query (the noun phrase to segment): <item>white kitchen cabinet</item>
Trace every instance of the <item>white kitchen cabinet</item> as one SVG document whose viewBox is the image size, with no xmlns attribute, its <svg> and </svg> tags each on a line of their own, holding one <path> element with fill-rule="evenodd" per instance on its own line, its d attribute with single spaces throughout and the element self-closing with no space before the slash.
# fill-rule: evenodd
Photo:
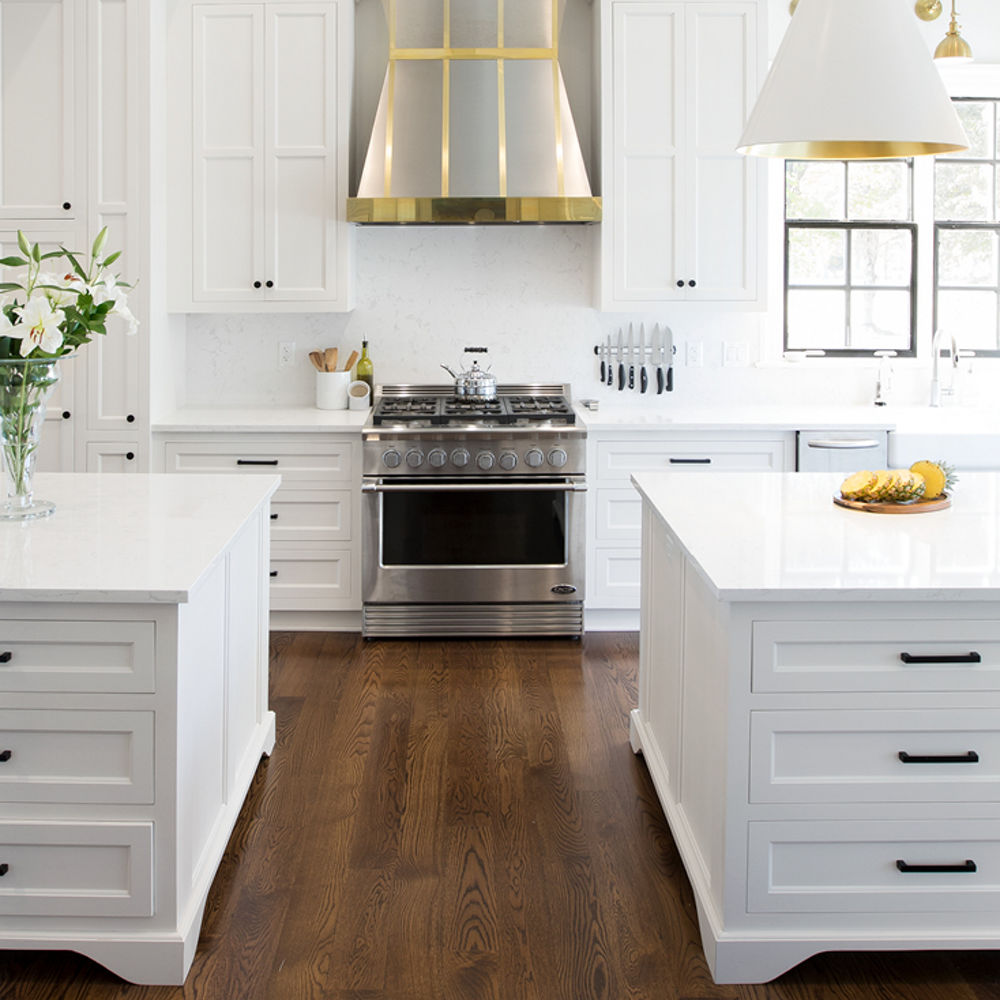
<svg viewBox="0 0 1000 1000">
<path fill-rule="evenodd" d="M 4 0 L 0 5 L 0 219 L 5 221 L 54 220 L 64 221 L 85 218 L 86 109 L 85 65 L 87 19 L 84 5 L 74 0 Z"/>
<path fill-rule="evenodd" d="M 600 308 L 617 311 L 642 310 L 666 301 L 685 300 L 763 304 L 765 271 L 764 173 L 754 158 L 740 155 L 734 150 L 756 96 L 764 63 L 763 9 L 755 2 L 632 0 L 602 0 L 602 163 L 604 216 L 601 231 Z"/>
<path fill-rule="evenodd" d="M 356 434 L 190 433 L 164 435 L 159 445 L 162 471 L 188 473 L 220 472 L 236 474 L 278 473 L 283 481 L 274 497 L 271 512 L 270 606 L 273 613 L 300 613 L 359 612 L 361 605 L 360 526 L 360 440 Z M 298 619 L 297 625 L 307 624 L 309 619 Z"/>
<path fill-rule="evenodd" d="M 172 89 L 172 130 L 179 171 L 173 193 L 170 298 L 180 311 L 342 311 L 352 308 L 350 232 L 346 221 L 348 135 L 353 37 L 353 2 L 329 2 L 201 3 L 180 6 L 190 13 L 190 23 L 179 28 L 186 46 L 174 57 L 178 86 Z"/>
<path fill-rule="evenodd" d="M 638 610 L 640 598 L 641 499 L 629 481 L 630 474 L 646 471 L 792 471 L 795 463 L 794 432 L 775 431 L 720 432 L 714 431 L 652 431 L 637 435 L 633 432 L 589 429 L 588 438 L 587 610 L 592 613 L 600 609 Z"/>
</svg>

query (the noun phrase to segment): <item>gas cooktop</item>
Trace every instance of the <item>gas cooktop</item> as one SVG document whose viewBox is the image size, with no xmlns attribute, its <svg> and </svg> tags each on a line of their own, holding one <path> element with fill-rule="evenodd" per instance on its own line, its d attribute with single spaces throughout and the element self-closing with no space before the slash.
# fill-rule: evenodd
<svg viewBox="0 0 1000 1000">
<path fill-rule="evenodd" d="M 470 399 L 455 395 L 446 387 L 385 387 L 375 403 L 371 422 L 373 426 L 398 425 L 445 427 L 475 425 L 490 426 L 528 425 L 542 423 L 565 426 L 574 424 L 576 418 L 567 394 L 563 392 L 535 392 L 529 387 L 501 388 L 495 397 L 487 399 Z"/>
</svg>

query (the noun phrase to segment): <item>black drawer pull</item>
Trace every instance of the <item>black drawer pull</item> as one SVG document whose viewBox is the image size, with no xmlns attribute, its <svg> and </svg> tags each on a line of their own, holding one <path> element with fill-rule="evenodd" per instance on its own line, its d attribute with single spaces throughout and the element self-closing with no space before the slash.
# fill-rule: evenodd
<svg viewBox="0 0 1000 1000">
<path fill-rule="evenodd" d="M 237 459 L 236 464 L 239 466 L 278 466 L 280 460 L 276 459 L 262 460 L 264 459 Z"/>
<path fill-rule="evenodd" d="M 10 760 L 12 756 L 12 751 L 9 749 L 5 749 L 2 751 L 0 751 L 0 762 L 6 762 Z"/>
<path fill-rule="evenodd" d="M 672 457 L 668 459 L 670 464 L 697 464 L 704 465 L 711 464 L 712 460 L 710 457 L 700 458 L 680 458 Z"/>
<path fill-rule="evenodd" d="M 899 871 L 905 873 L 974 873 L 978 870 L 976 863 L 972 860 L 968 859 L 959 864 L 910 864 L 900 858 L 896 862 L 896 866 Z"/>
<path fill-rule="evenodd" d="M 278 576 L 278 571 L 276 570 L 271 570 L 269 574 L 271 578 L 274 578 Z"/>
<path fill-rule="evenodd" d="M 0 876 L 3 876 L 7 874 L 9 870 L 9 865 L 6 863 L 0 863 Z"/>
<path fill-rule="evenodd" d="M 898 751 L 898 759 L 904 763 L 978 763 L 980 758 L 976 751 L 970 750 L 964 754 L 944 755 L 912 755 L 905 751 Z"/>
<path fill-rule="evenodd" d="M 279 516 L 278 513 L 271 513 L 270 515 L 270 519 L 273 520 L 277 520 Z"/>
<path fill-rule="evenodd" d="M 6 663 L 11 661 L 12 657 L 12 651 L 5 651 L 0 654 L 0 663 Z"/>
<path fill-rule="evenodd" d="M 982 658 L 978 652 L 972 651 L 967 654 L 941 655 L 915 655 L 905 652 L 900 652 L 900 659 L 906 664 L 939 664 L 962 663 L 980 663 Z"/>
</svg>

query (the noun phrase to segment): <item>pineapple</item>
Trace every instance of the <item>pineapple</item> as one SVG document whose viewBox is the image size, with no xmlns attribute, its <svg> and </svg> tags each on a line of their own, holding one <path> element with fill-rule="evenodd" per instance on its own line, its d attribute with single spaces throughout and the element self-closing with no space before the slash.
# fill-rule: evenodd
<svg viewBox="0 0 1000 1000">
<path fill-rule="evenodd" d="M 895 476 L 892 470 L 877 470 L 876 479 L 863 499 L 867 501 L 884 502 L 891 500 L 893 491 L 895 487 Z"/>
<path fill-rule="evenodd" d="M 853 500 L 866 500 L 877 478 L 877 473 L 867 470 L 863 470 L 852 474 L 841 484 L 841 495 L 844 499 Z"/>
<path fill-rule="evenodd" d="M 883 499 L 888 502 L 903 503 L 911 502 L 919 499 L 924 495 L 926 487 L 924 477 L 918 473 L 907 470 L 892 470 L 892 484 L 887 490 Z"/>
<path fill-rule="evenodd" d="M 915 462 L 910 468 L 911 472 L 921 475 L 925 481 L 924 499 L 935 499 L 954 486 L 958 478 L 953 468 L 942 461 L 934 462 L 927 460 Z"/>
</svg>

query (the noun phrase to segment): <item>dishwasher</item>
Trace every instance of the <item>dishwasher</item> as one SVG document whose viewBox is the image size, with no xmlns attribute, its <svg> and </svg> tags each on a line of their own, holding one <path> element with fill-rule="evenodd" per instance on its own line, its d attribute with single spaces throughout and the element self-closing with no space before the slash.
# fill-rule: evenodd
<svg viewBox="0 0 1000 1000">
<path fill-rule="evenodd" d="M 796 471 L 804 472 L 876 470 L 887 467 L 888 430 L 851 430 L 826 429 L 796 432 Z"/>
</svg>

